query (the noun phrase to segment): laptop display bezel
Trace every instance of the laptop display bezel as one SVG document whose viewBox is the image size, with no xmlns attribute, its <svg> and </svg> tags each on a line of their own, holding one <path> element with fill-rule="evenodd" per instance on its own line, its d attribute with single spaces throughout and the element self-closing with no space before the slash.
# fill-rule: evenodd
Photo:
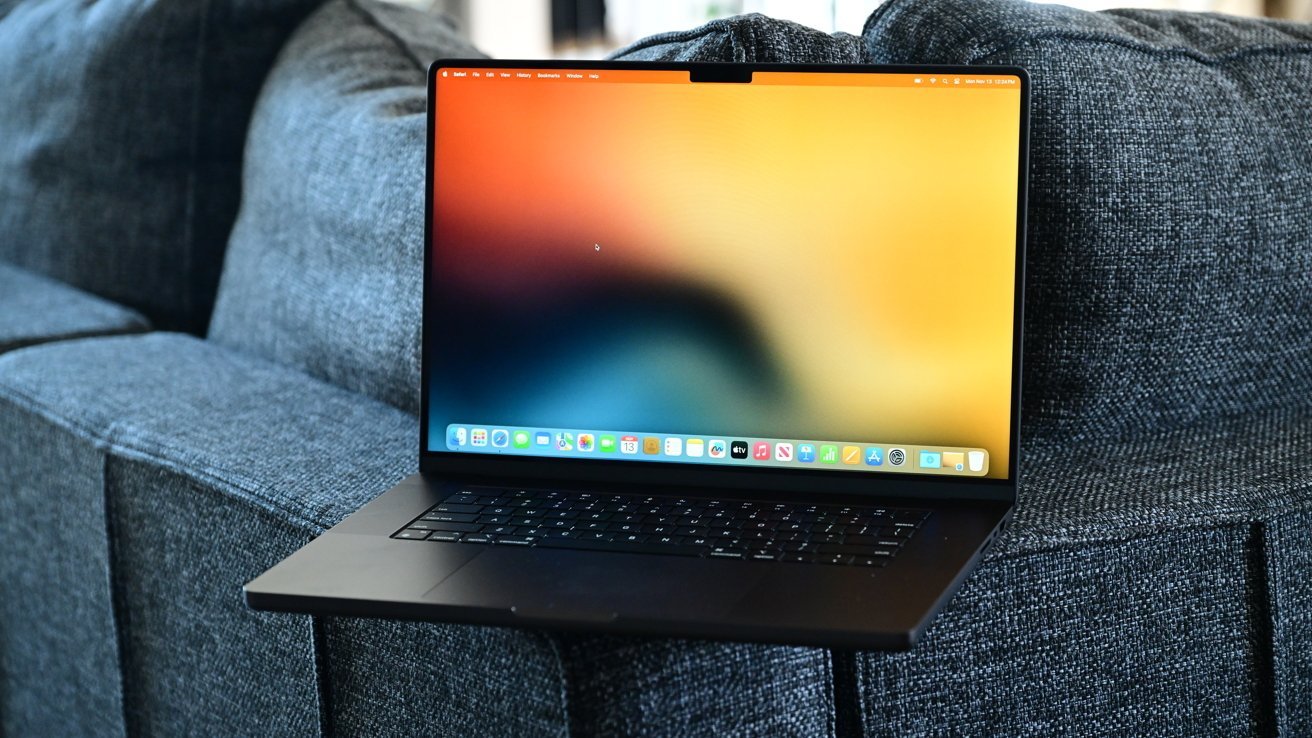
<svg viewBox="0 0 1312 738">
<path fill-rule="evenodd" d="M 820 497 L 827 495 L 1014 501 L 1018 474 L 1027 195 L 1030 80 L 1024 68 L 1002 66 L 793 64 L 440 59 L 429 66 L 426 147 L 423 302 L 423 323 L 421 334 L 420 471 L 425 474 L 505 479 L 507 483 L 558 483 L 565 482 L 764 490 Z M 506 68 L 542 70 L 592 70 L 687 71 L 702 84 L 737 84 L 748 72 L 863 73 L 881 74 L 1014 75 L 1020 79 L 1020 124 L 1018 134 L 1015 297 L 1013 319 L 1012 392 L 1010 410 L 1010 445 L 1006 478 L 968 478 L 869 471 L 836 471 L 603 459 L 587 460 L 429 450 L 429 405 L 430 349 L 441 321 L 433 319 L 433 208 L 435 157 L 436 72 L 444 68 Z"/>
</svg>

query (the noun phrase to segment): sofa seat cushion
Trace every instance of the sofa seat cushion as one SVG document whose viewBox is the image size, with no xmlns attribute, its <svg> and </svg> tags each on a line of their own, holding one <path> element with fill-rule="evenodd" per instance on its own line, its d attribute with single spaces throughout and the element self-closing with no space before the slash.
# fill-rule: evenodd
<svg viewBox="0 0 1312 738">
<path fill-rule="evenodd" d="M 120 306 L 27 270 L 0 263 L 0 352 L 35 344 L 88 336 L 141 332 L 149 328 L 147 321 L 136 311 Z"/>
<path fill-rule="evenodd" d="M 414 416 L 290 370 L 183 335 L 162 333 L 45 345 L 0 357 L 0 416 L 6 453 L 23 464 L 0 470 L 0 533 L 0 560 L 33 569 L 6 581 L 6 602 L 41 602 L 50 589 L 111 608 L 89 619 L 81 608 L 0 607 L 0 653 L 13 653 L 34 634 L 41 637 L 41 657 L 52 664 L 82 665 L 86 639 L 118 649 L 118 673 L 80 682 L 93 697 L 120 683 L 127 734 L 183 734 L 207 724 L 237 735 L 406 734 L 423 725 L 462 735 L 560 735 L 565 729 L 561 664 L 553 643 L 537 632 L 255 612 L 245 607 L 240 586 L 416 469 Z M 23 689 L 27 682 L 9 673 L 0 687 L 20 710 L 3 713 L 14 734 L 86 734 L 105 716 L 89 710 L 71 730 L 62 731 L 51 705 L 55 687 Z M 71 455 L 67 473 L 52 465 L 63 447 Z M 111 597 L 85 598 L 97 583 L 110 585 Z M 49 679 L 69 692 L 76 674 Z M 52 560 L 31 552 L 53 550 L 65 553 Z M 73 529 L 55 524 L 67 514 Z"/>
<path fill-rule="evenodd" d="M 444 17 L 371 0 L 331 0 L 312 16 L 289 41 L 270 74 L 253 117 L 246 151 L 243 205 L 233 232 L 210 337 L 221 344 L 274 360 L 418 414 L 420 310 L 422 298 L 427 65 L 440 57 L 482 57 L 460 37 Z"/>
<path fill-rule="evenodd" d="M 0 258 L 142 312 L 158 327 L 203 332 L 209 316 L 225 246 L 240 196 L 239 165 L 250 110 L 267 68 L 291 29 L 322 0 L 213 0 L 206 2 L 86 2 L 82 0 L 10 0 L 0 3 L 0 178 Z"/>
<path fill-rule="evenodd" d="M 1194 13 L 1130 10 L 1095 13 L 1019 0 L 889 0 L 872 15 L 863 32 L 878 63 L 1014 64 L 1028 69 L 1033 80 L 1023 402 L 1026 435 L 1057 434 L 1081 440 L 1149 434 L 1216 416 L 1295 405 L 1312 410 L 1312 118 L 1305 114 L 1312 102 L 1312 25 Z"/>
</svg>

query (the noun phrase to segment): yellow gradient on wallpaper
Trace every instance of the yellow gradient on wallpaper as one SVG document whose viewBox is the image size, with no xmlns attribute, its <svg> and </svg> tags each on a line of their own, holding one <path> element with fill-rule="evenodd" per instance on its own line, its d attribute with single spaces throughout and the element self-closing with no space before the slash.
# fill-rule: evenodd
<svg viewBox="0 0 1312 738">
<path fill-rule="evenodd" d="M 986 448 L 990 454 L 990 477 L 1005 477 L 1008 465 L 1020 108 L 1020 87 L 979 88 L 857 84 L 760 84 L 705 84 L 622 81 L 625 73 L 608 71 L 605 81 L 438 79 L 436 230 L 446 242 L 479 241 L 479 259 L 437 260 L 455 276 L 507 297 L 559 290 L 618 271 L 667 274 L 671 279 L 700 282 L 740 303 L 757 321 L 801 406 L 826 419 L 830 438 Z"/>
</svg>

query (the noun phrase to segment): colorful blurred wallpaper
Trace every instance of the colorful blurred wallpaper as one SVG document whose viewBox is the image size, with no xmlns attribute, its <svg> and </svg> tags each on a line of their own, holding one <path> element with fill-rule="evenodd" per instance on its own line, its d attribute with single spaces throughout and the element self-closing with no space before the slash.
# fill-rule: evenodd
<svg viewBox="0 0 1312 738">
<path fill-rule="evenodd" d="M 991 454 L 989 477 L 1006 477 L 1009 459 L 1020 102 L 1016 78 L 946 84 L 903 75 L 757 73 L 752 84 L 690 83 L 687 72 L 587 70 L 550 77 L 488 69 L 485 76 L 437 76 L 429 361 L 430 451 L 444 451 L 442 429 L 450 423 L 627 431 L 980 447 Z"/>
</svg>

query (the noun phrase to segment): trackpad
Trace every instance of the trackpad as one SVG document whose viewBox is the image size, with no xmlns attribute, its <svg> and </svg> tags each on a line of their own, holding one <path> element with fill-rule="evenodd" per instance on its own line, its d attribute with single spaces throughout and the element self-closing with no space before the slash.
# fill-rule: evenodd
<svg viewBox="0 0 1312 738">
<path fill-rule="evenodd" d="M 440 604 L 485 608 L 507 608 L 526 618 L 608 622 L 618 617 L 661 620 L 725 616 L 762 576 L 764 568 L 738 562 L 640 554 L 586 552 L 555 549 L 515 549 L 495 545 L 425 594 L 424 599 Z"/>
</svg>

